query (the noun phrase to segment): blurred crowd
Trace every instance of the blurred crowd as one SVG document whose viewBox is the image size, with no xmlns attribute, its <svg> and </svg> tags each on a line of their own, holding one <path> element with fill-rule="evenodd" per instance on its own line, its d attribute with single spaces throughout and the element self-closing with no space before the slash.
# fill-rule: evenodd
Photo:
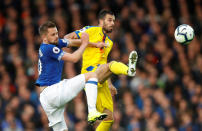
<svg viewBox="0 0 202 131">
<path fill-rule="evenodd" d="M 1 0 L 0 9 L 0 130 L 5 131 L 49 131 L 48 121 L 38 99 L 39 91 L 34 85 L 38 75 L 37 67 L 38 59 L 38 51 L 41 41 L 38 32 L 38 26 L 48 20 L 53 20 L 57 25 L 59 32 L 59 36 L 62 37 L 66 34 L 79 29 L 87 25 L 97 25 L 97 14 L 102 9 L 108 9 L 113 11 L 116 16 L 116 26 L 110 37 L 114 41 L 114 45 L 110 55 L 109 60 L 114 60 L 121 61 L 127 64 L 129 53 L 133 50 L 137 50 L 139 57 L 136 76 L 133 79 L 125 76 L 112 76 L 113 83 L 118 90 L 118 94 L 114 98 L 114 123 L 111 131 L 198 131 L 202 130 L 202 27 L 202 0 Z M 82 131 L 93 130 L 88 125 L 86 120 L 87 116 L 87 110 L 85 97 L 85 93 L 81 92 L 74 100 L 67 104 L 65 117 L 70 131 Z M 195 39 L 188 45 L 184 45 L 177 43 L 174 39 L 174 32 L 176 27 L 181 24 L 188 24 L 194 28 L 195 32 Z M 70 78 L 80 73 L 81 61 L 77 64 L 65 63 L 63 78 Z M 75 49 L 68 49 L 69 52 Z"/>
</svg>

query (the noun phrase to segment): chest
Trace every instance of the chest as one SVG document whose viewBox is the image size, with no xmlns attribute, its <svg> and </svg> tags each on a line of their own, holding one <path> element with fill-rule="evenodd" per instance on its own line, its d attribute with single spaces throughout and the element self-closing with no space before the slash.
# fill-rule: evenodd
<svg viewBox="0 0 202 131">
<path fill-rule="evenodd" d="M 100 31 L 96 32 L 93 34 L 89 34 L 89 41 L 93 43 L 103 42 L 108 46 L 101 48 L 87 47 L 84 53 L 84 56 L 95 57 L 104 58 L 102 59 L 106 58 L 107 58 L 107 57 L 110 52 L 112 48 L 113 44 L 112 40 L 106 35 L 103 34 L 103 32 L 98 32 Z"/>
<path fill-rule="evenodd" d="M 107 46 L 103 48 L 105 50 L 103 51 L 107 53 L 107 54 L 111 51 L 113 44 L 112 40 L 107 37 L 104 39 L 103 40 L 103 41 Z"/>
</svg>

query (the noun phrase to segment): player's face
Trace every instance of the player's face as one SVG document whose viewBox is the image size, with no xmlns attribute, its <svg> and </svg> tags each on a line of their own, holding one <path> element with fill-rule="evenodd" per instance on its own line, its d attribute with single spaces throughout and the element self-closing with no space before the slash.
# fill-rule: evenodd
<svg viewBox="0 0 202 131">
<path fill-rule="evenodd" d="M 103 22 L 103 30 L 107 33 L 111 33 L 113 30 L 115 23 L 114 25 L 115 20 L 115 16 L 113 15 L 107 14 L 104 19 Z"/>
<path fill-rule="evenodd" d="M 47 40 L 48 43 L 51 44 L 57 44 L 58 42 L 58 37 L 59 39 L 58 32 L 58 31 L 56 27 L 52 28 L 48 28 L 48 31 L 46 36 Z"/>
</svg>

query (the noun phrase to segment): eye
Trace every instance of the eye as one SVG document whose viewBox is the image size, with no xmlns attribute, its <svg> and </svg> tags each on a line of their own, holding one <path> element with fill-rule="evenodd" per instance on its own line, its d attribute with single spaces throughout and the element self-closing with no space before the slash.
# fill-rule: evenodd
<svg viewBox="0 0 202 131">
<path fill-rule="evenodd" d="M 53 34 L 53 36 L 58 35 L 58 32 L 57 32 Z"/>
</svg>

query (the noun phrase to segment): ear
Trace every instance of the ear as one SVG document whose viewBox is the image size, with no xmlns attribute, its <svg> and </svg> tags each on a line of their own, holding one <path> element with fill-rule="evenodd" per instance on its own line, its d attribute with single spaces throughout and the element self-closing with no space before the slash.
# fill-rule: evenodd
<svg viewBox="0 0 202 131">
<path fill-rule="evenodd" d="M 47 37 L 44 37 L 44 40 L 47 41 Z"/>
<path fill-rule="evenodd" d="M 99 19 L 99 25 L 102 26 L 103 26 L 104 19 L 103 21 L 103 19 Z"/>
<path fill-rule="evenodd" d="M 46 34 L 42 34 L 44 35 L 41 35 L 42 40 L 47 40 L 47 38 Z"/>
</svg>

